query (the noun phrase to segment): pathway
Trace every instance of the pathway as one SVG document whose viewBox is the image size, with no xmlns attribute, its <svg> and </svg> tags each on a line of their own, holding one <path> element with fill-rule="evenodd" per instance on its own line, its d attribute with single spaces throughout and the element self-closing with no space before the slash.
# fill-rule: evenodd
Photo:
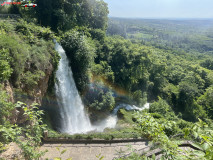
<svg viewBox="0 0 213 160">
<path fill-rule="evenodd" d="M 119 156 L 124 155 L 123 152 L 126 154 L 130 153 L 129 147 L 127 146 L 132 146 L 132 148 L 141 152 L 145 152 L 149 150 L 148 143 L 148 142 L 143 140 L 143 141 L 132 142 L 114 143 L 95 143 L 93 142 L 85 144 L 85 143 L 80 144 L 74 143 L 58 143 L 52 142 L 46 143 L 42 145 L 41 150 L 42 151 L 48 150 L 48 152 L 40 159 L 42 160 L 46 160 L 44 159 L 48 158 L 48 160 L 52 160 L 57 157 L 59 157 L 63 160 L 65 160 L 69 158 L 72 158 L 72 160 L 99 160 L 96 156 L 100 155 L 105 157 L 104 158 L 103 160 L 111 160 Z M 59 154 L 64 150 L 66 150 L 66 152 L 61 155 Z M 59 149 L 60 151 L 57 150 Z"/>
</svg>

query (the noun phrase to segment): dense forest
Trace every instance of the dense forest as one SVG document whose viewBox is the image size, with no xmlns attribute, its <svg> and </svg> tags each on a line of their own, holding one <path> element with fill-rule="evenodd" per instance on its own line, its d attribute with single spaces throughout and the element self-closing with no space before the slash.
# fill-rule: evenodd
<svg viewBox="0 0 213 160">
<path fill-rule="evenodd" d="M 108 138 L 128 136 L 136 136 L 146 138 L 157 147 L 163 149 L 163 159 L 213 159 L 213 38 L 213 20 L 159 20 L 108 18 L 108 5 L 102 0 L 35 0 L 39 7 L 33 8 L 24 8 L 18 5 L 5 6 L 0 8 L 0 13 L 20 14 L 21 18 L 17 20 L 6 18 L 0 19 L 0 154 L 5 151 L 8 143 L 15 142 L 22 150 L 21 159 L 38 159 L 44 154 L 36 151 L 40 145 L 44 130 L 49 130 L 53 137 L 68 136 L 57 132 L 57 113 L 54 107 L 51 112 L 45 105 L 52 105 L 51 99 L 55 98 L 54 91 L 55 75 L 60 57 L 54 48 L 54 39 L 58 41 L 65 50 L 70 63 L 77 88 L 88 112 L 92 123 L 110 114 L 119 103 L 126 103 L 142 107 L 147 101 L 151 104 L 149 109 L 137 112 L 120 109 L 118 113 L 119 121 L 118 120 L 119 129 L 106 129 L 104 136 Z M 182 154 L 178 147 L 179 142 L 189 139 L 200 150 Z M 123 159 L 147 159 L 147 157 L 135 154 Z M 89 137 L 96 138 L 96 132 Z M 78 135 L 85 138 L 87 135 Z"/>
</svg>

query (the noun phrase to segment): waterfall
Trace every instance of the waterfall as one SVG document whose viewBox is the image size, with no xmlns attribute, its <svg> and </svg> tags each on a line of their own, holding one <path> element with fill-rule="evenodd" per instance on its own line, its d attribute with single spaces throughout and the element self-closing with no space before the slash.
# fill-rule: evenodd
<svg viewBox="0 0 213 160">
<path fill-rule="evenodd" d="M 63 133 L 73 134 L 78 133 L 85 133 L 92 130 L 92 127 L 88 116 L 85 112 L 84 107 L 75 84 L 72 73 L 71 67 L 69 66 L 69 62 L 64 50 L 63 49 L 56 41 L 56 45 L 55 47 L 56 51 L 60 54 L 61 58 L 60 60 L 58 69 L 56 73 L 57 83 L 55 84 L 57 100 L 58 103 L 60 108 L 61 125 L 60 130 Z"/>
<path fill-rule="evenodd" d="M 142 108 L 137 107 L 133 105 L 133 106 L 126 104 L 120 104 L 113 110 L 112 114 L 105 119 L 95 125 L 92 126 L 89 118 L 85 111 L 84 106 L 82 102 L 75 84 L 73 77 L 72 71 L 70 65 L 69 67 L 69 62 L 64 50 L 63 49 L 57 42 L 54 43 L 56 43 L 55 47 L 56 51 L 60 54 L 61 58 L 59 64 L 58 71 L 57 69 L 56 75 L 57 81 L 55 85 L 57 101 L 59 106 L 60 112 L 60 129 L 59 127 L 60 132 L 65 133 L 71 134 L 82 133 L 86 133 L 93 130 L 96 131 L 100 132 L 104 131 L 105 128 L 115 128 L 118 120 L 117 115 L 118 110 L 122 108 L 126 109 L 127 110 L 139 110 L 148 109 L 149 107 L 149 103 L 145 104 Z"/>
</svg>

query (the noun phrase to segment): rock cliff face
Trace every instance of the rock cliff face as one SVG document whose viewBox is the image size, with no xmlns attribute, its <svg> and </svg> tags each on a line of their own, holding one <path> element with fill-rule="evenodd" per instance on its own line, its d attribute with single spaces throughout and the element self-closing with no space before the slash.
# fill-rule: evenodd
<svg viewBox="0 0 213 160">
<path fill-rule="evenodd" d="M 40 106 L 42 102 L 42 99 L 46 93 L 48 88 L 48 83 L 50 79 L 50 78 L 53 73 L 54 68 L 53 68 L 52 64 L 49 64 L 48 69 L 46 69 L 45 74 L 45 76 L 39 81 L 37 89 L 35 93 L 35 102 L 39 104 Z"/>
<path fill-rule="evenodd" d="M 31 92 L 29 93 L 31 94 L 27 94 L 32 96 L 28 96 L 28 98 L 22 100 L 22 102 L 23 102 L 28 105 L 31 105 L 32 103 L 36 103 L 40 105 L 41 107 L 42 99 L 46 93 L 48 88 L 48 83 L 52 74 L 54 69 L 51 63 L 49 63 L 47 68 L 46 68 L 44 72 L 45 74 L 45 76 L 41 77 L 41 78 L 38 82 L 37 86 L 33 87 L 29 92 L 29 89 L 22 88 L 24 89 L 22 90 L 26 90 L 27 93 Z"/>
<path fill-rule="evenodd" d="M 45 71 L 45 76 L 41 77 L 41 78 L 38 83 L 38 85 L 32 88 L 31 89 L 30 91 L 31 95 L 24 96 L 22 95 L 17 96 L 15 92 L 15 88 L 7 80 L 4 84 L 4 88 L 8 94 L 10 98 L 9 100 L 14 103 L 15 103 L 18 101 L 20 101 L 24 103 L 28 106 L 30 107 L 33 103 L 36 103 L 40 105 L 41 107 L 42 101 L 42 100 L 47 91 L 48 87 L 48 83 L 52 74 L 54 69 L 51 63 L 49 63 L 48 67 Z M 14 124 L 14 123 L 21 124 L 25 122 L 26 121 L 26 117 L 23 114 L 24 112 L 22 108 L 15 108 L 17 109 L 13 110 L 10 118 L 10 122 Z"/>
</svg>

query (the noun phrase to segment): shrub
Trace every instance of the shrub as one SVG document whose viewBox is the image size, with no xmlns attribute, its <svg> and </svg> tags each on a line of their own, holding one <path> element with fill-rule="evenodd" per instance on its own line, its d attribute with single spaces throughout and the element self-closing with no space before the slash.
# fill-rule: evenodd
<svg viewBox="0 0 213 160">
<path fill-rule="evenodd" d="M 26 36 L 27 39 L 28 37 L 28 40 L 32 39 L 33 36 L 36 40 L 37 38 L 42 39 L 40 38 L 47 40 L 53 40 L 55 37 L 53 33 L 50 29 L 51 28 L 46 28 L 38 26 L 35 26 L 37 25 L 31 23 L 27 23 L 27 22 L 23 20 L 19 20 L 19 23 L 17 23 L 15 30 L 16 31 L 19 33 L 21 33 Z M 31 43 L 35 43 L 36 42 L 30 41 Z"/>
<path fill-rule="evenodd" d="M 161 114 L 157 113 L 151 113 L 152 116 L 157 119 L 163 118 L 163 116 Z"/>
<path fill-rule="evenodd" d="M 172 110 L 171 109 L 169 105 L 168 105 L 166 101 L 160 98 L 158 102 L 154 102 L 153 105 L 152 103 L 149 109 L 149 112 L 152 113 L 158 113 L 162 115 L 164 115 L 168 112 Z"/>
<path fill-rule="evenodd" d="M 177 124 L 180 129 L 188 128 L 193 124 L 190 122 L 188 122 L 184 120 L 180 119 L 177 121 Z"/>
<path fill-rule="evenodd" d="M 21 81 L 26 87 L 28 89 L 35 87 L 38 83 L 39 80 L 41 80 L 39 79 L 45 75 L 46 74 L 42 71 L 39 70 L 37 71 L 33 73 L 32 73 L 29 71 L 26 72 L 21 80 Z"/>
<path fill-rule="evenodd" d="M 4 81 L 9 79 L 13 71 L 13 70 L 10 65 L 11 57 L 10 59 L 8 50 L 3 49 L 1 50 L 0 51 L 0 81 Z"/>
<path fill-rule="evenodd" d="M 45 125 L 43 125 L 42 121 L 41 116 L 43 113 L 40 109 L 40 112 L 37 107 L 36 108 L 37 104 L 33 104 L 30 109 L 23 103 L 19 102 L 16 105 L 16 107 L 22 107 L 24 111 L 25 116 L 26 114 L 27 120 L 31 123 L 29 123 L 23 127 L 20 127 L 15 124 L 15 125 L 9 124 L 11 123 L 6 123 L 2 125 L 0 125 L 0 132 L 6 141 L 12 141 L 18 144 L 21 149 L 22 149 L 24 158 L 27 159 L 39 159 L 44 153 L 45 152 L 40 152 L 39 149 L 41 143 L 41 139 L 43 135 L 43 131 L 45 130 Z M 19 136 L 23 135 L 24 140 Z"/>
<path fill-rule="evenodd" d="M 167 123 L 168 122 L 161 124 L 157 122 L 150 114 L 141 114 L 137 113 L 135 116 L 137 117 L 137 124 L 136 129 L 143 135 L 150 139 L 152 139 L 153 142 L 157 142 L 161 145 L 160 146 L 164 153 L 163 156 L 164 157 L 167 159 L 175 159 L 175 157 L 179 154 L 178 150 L 178 146 L 176 142 L 171 141 L 165 133 L 165 127 Z M 170 127 L 174 128 L 173 127 L 174 123 L 172 122 Z"/>
<path fill-rule="evenodd" d="M 11 114 L 11 112 L 15 107 L 11 101 L 10 103 L 9 96 L 2 88 L 4 87 L 1 84 L 0 86 L 0 126 L 2 123 L 3 125 L 5 121 L 8 120 Z"/>
<path fill-rule="evenodd" d="M 12 76 L 13 80 L 14 83 L 18 83 L 18 81 L 20 78 L 21 73 L 23 73 L 26 60 L 28 56 L 28 48 L 30 47 L 25 44 L 21 43 L 22 40 L 19 37 L 10 35 L 3 35 L 1 36 L 0 37 L 0 48 L 4 48 L 8 50 L 10 59 L 10 65 L 12 69 L 13 67 L 13 72 L 11 76 Z"/>
</svg>

